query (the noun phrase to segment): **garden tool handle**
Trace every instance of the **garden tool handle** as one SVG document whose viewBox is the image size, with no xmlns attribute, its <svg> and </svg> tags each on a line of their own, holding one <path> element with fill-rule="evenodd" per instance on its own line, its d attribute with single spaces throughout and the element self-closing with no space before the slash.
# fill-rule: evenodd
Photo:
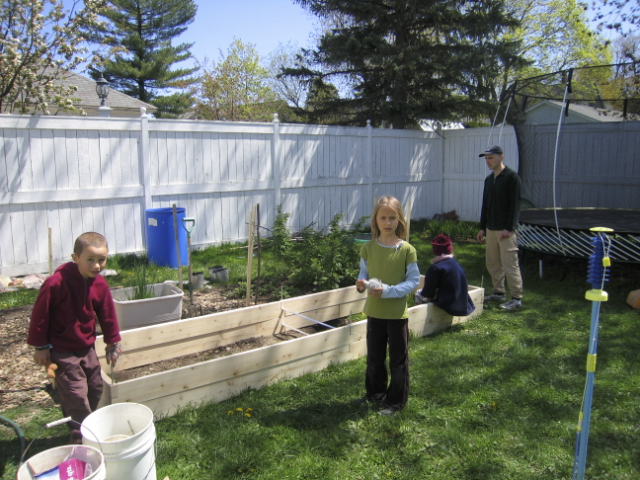
<svg viewBox="0 0 640 480">
<path fill-rule="evenodd" d="M 195 226 L 195 218 L 190 217 L 186 217 L 182 219 L 183 228 L 187 231 L 189 237 L 192 231 Z"/>
</svg>

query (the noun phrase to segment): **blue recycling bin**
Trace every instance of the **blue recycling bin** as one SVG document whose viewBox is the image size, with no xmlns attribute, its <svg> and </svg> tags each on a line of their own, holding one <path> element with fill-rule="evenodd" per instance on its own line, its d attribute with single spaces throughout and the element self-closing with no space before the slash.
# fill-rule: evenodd
<svg viewBox="0 0 640 480">
<path fill-rule="evenodd" d="M 173 212 L 173 208 L 156 208 L 145 210 L 146 237 L 148 261 L 159 266 L 174 268 L 178 268 L 178 260 L 176 248 L 176 239 L 174 227 Z M 180 257 L 182 266 L 186 266 L 188 261 L 187 242 L 187 233 L 183 225 L 182 219 L 185 218 L 185 208 L 176 208 L 177 217 L 178 237 L 180 252 Z"/>
</svg>

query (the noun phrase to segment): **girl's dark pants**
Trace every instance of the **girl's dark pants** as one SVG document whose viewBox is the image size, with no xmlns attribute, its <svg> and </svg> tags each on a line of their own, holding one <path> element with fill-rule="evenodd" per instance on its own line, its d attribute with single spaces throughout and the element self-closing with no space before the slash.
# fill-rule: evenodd
<svg viewBox="0 0 640 480">
<path fill-rule="evenodd" d="M 408 341 L 408 319 L 380 319 L 368 316 L 367 331 L 367 365 L 365 382 L 367 398 L 374 400 L 380 399 L 384 396 L 384 404 L 400 411 L 407 402 L 409 390 Z M 389 385 L 387 370 L 385 363 L 387 343 L 389 347 L 389 366 L 391 379 Z"/>
</svg>

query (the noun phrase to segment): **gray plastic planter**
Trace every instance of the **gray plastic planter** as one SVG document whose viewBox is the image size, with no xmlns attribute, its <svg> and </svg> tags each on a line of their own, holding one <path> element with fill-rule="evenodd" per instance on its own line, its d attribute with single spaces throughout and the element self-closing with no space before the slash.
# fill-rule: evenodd
<svg viewBox="0 0 640 480">
<path fill-rule="evenodd" d="M 134 293 L 134 287 L 130 287 L 111 290 L 121 331 L 156 324 L 178 320 L 181 318 L 182 310 L 183 292 L 175 285 L 171 283 L 158 283 L 150 286 L 157 297 L 138 300 L 128 300 Z"/>
</svg>

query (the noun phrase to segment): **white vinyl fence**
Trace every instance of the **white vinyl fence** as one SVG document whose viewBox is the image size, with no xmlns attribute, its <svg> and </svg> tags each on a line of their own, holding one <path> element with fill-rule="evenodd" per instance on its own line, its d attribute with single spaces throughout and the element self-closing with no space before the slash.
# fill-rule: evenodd
<svg viewBox="0 0 640 480">
<path fill-rule="evenodd" d="M 513 129 L 471 129 L 438 133 L 357 127 L 336 127 L 267 123 L 238 123 L 149 119 L 85 118 L 0 115 L 0 277 L 48 271 L 49 259 L 48 231 L 51 227 L 51 256 L 54 267 L 69 259 L 75 238 L 85 231 L 99 231 L 107 236 L 111 254 L 145 251 L 145 209 L 176 206 L 186 208 L 186 215 L 196 219 L 191 241 L 195 247 L 247 239 L 248 213 L 255 204 L 260 204 L 260 224 L 271 228 L 278 204 L 290 215 L 289 226 L 292 231 L 313 223 L 316 228 L 325 228 L 336 213 L 343 213 L 345 227 L 370 214 L 374 198 L 387 194 L 396 196 L 411 213 L 412 219 L 425 218 L 455 209 L 461 219 L 478 221 L 483 179 L 489 171 L 478 155 L 489 144 L 502 143 L 508 163 L 517 169 L 517 148 Z"/>
</svg>

